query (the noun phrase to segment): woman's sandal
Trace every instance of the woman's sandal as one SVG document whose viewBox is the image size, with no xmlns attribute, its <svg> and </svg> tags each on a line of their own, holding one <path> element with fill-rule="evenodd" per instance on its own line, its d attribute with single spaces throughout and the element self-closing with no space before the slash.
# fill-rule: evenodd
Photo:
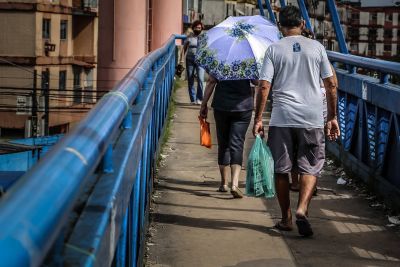
<svg viewBox="0 0 400 267">
<path fill-rule="evenodd" d="M 232 186 L 231 191 L 230 191 L 233 197 L 236 198 L 243 198 L 243 194 L 237 186 Z"/>
<path fill-rule="evenodd" d="M 217 191 L 220 192 L 228 192 L 228 185 L 221 185 L 218 189 Z"/>
</svg>

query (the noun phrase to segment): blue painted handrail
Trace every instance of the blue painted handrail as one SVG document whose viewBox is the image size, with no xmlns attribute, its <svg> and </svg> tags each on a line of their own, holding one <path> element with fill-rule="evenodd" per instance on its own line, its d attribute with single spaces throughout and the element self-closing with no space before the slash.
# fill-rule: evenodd
<svg viewBox="0 0 400 267">
<path fill-rule="evenodd" d="M 369 58 L 358 56 L 331 51 L 327 51 L 328 56 L 331 61 L 336 62 L 340 62 L 351 65 L 359 67 L 378 71 L 382 73 L 394 74 L 395 75 L 400 75 L 400 63 L 387 61 L 383 60 Z"/>
<path fill-rule="evenodd" d="M 112 160 L 112 149 L 108 157 L 106 152 L 122 128 L 132 127 L 131 120 L 131 105 L 140 101 L 141 92 L 151 78 L 151 73 L 159 68 L 166 55 L 174 54 L 165 72 L 172 73 L 175 63 L 175 40 L 185 38 L 181 35 L 175 35 L 170 38 L 165 45 L 140 60 L 137 64 L 118 84 L 113 91 L 106 94 L 75 129 L 67 135 L 36 165 L 20 179 L 16 185 L 0 199 L 0 251 L 1 257 L 0 266 L 39 266 L 58 237 L 62 228 L 66 223 L 69 214 L 76 200 L 88 177 L 93 174 L 101 161 Z M 158 110 L 157 118 L 166 115 L 167 103 L 165 99 L 159 98 L 158 104 L 164 106 Z M 171 90 L 173 73 L 163 84 L 163 90 Z M 112 162 L 102 162 L 109 172 L 112 172 Z M 161 126 L 161 120 L 156 119 L 157 127 Z M 152 136 L 158 140 L 160 132 Z"/>
</svg>

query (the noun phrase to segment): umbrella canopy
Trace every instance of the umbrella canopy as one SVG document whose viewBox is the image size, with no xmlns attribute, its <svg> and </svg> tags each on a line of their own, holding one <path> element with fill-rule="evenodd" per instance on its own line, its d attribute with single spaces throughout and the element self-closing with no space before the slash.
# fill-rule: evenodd
<svg viewBox="0 0 400 267">
<path fill-rule="evenodd" d="M 261 16 L 252 16 L 230 17 L 225 20 L 208 31 L 201 34 L 198 39 L 198 47 L 196 55 L 196 62 L 208 72 L 219 80 L 258 79 L 266 50 L 270 44 L 279 40 L 279 30 L 275 25 Z"/>
</svg>

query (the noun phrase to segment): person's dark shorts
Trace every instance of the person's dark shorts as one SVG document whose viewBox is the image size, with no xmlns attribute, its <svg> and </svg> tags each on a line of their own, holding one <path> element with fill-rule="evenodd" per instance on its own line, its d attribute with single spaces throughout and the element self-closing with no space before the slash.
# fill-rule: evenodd
<svg viewBox="0 0 400 267">
<path fill-rule="evenodd" d="M 325 158 L 325 137 L 323 128 L 305 128 L 283 127 L 270 126 L 268 134 L 268 145 L 270 148 L 274 161 L 275 173 L 290 173 L 294 166 L 300 174 L 307 174 L 317 176 L 320 172 L 322 170 Z"/>
</svg>

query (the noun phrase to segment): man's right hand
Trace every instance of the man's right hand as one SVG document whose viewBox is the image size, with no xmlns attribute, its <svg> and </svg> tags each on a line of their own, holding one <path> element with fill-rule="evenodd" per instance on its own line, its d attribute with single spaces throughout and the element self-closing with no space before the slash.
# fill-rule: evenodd
<svg viewBox="0 0 400 267">
<path fill-rule="evenodd" d="M 327 136 L 329 141 L 335 141 L 340 135 L 340 131 L 338 123 L 336 118 L 328 121 L 327 121 L 325 129 L 326 135 Z"/>
<path fill-rule="evenodd" d="M 264 129 L 263 124 L 261 119 L 260 121 L 258 121 L 254 122 L 253 130 L 253 134 L 254 136 L 259 135 L 262 137 L 264 136 Z"/>
</svg>

